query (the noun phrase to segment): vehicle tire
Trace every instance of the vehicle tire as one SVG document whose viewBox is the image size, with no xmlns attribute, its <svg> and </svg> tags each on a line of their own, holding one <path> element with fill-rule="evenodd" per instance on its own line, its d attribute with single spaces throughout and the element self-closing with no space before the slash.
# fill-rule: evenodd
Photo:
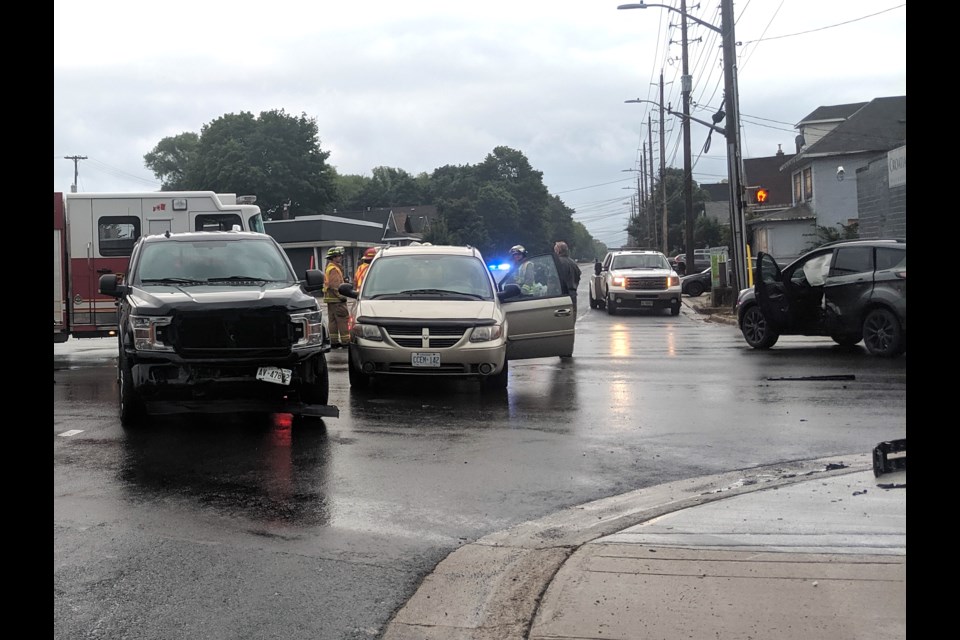
<svg viewBox="0 0 960 640">
<path fill-rule="evenodd" d="M 851 347 L 860 342 L 864 338 L 858 334 L 846 334 L 844 335 L 831 336 L 831 339 L 837 344 L 843 347 Z"/>
<path fill-rule="evenodd" d="M 680 315 L 681 305 L 679 301 L 670 306 L 670 311 L 672 316 L 676 316 Z"/>
<path fill-rule="evenodd" d="M 482 383 L 484 389 L 492 391 L 502 390 L 507 388 L 509 371 L 509 361 L 505 360 L 501 371 L 496 374 L 483 378 Z"/>
<path fill-rule="evenodd" d="M 597 300 L 595 298 L 592 291 L 589 294 L 589 303 L 591 308 L 593 309 L 597 309 L 599 308 L 599 304 Z"/>
<path fill-rule="evenodd" d="M 348 348 L 348 376 L 350 387 L 353 389 L 365 389 L 369 386 L 370 380 L 370 376 L 364 373 L 356 366 L 354 364 L 353 349 Z"/>
<path fill-rule="evenodd" d="M 320 353 L 304 365 L 304 377 L 300 391 L 300 396 L 303 403 L 326 405 L 329 399 L 329 384 L 328 369 L 325 354 Z"/>
<path fill-rule="evenodd" d="M 775 345 L 780 335 L 771 329 L 768 322 L 759 306 L 755 304 L 744 310 L 740 324 L 740 328 L 743 336 L 748 345 L 756 349 L 768 349 Z"/>
<path fill-rule="evenodd" d="M 144 404 L 134 386 L 132 378 L 132 367 L 121 349 L 119 356 L 118 377 L 119 401 L 119 416 L 122 427 L 132 427 L 142 424 L 146 419 L 146 413 Z"/>
<path fill-rule="evenodd" d="M 617 303 L 612 299 L 607 299 L 606 302 L 606 310 L 609 315 L 615 315 L 618 310 Z"/>
<path fill-rule="evenodd" d="M 890 358 L 899 355 L 906 351 L 905 336 L 894 313 L 884 308 L 877 308 L 870 311 L 864 321 L 862 329 L 862 335 L 865 347 L 871 355 Z"/>
<path fill-rule="evenodd" d="M 699 297 L 704 292 L 705 288 L 701 283 L 697 282 L 691 282 L 687 288 L 687 293 L 692 297 Z"/>
</svg>

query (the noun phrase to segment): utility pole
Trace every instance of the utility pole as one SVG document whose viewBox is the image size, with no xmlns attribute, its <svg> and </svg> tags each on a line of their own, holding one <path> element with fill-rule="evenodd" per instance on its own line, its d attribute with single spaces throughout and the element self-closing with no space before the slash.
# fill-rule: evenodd
<svg viewBox="0 0 960 640">
<path fill-rule="evenodd" d="M 736 74 L 736 60 L 733 0 L 721 0 L 721 27 L 724 74 L 726 115 L 725 132 L 727 147 L 729 180 L 731 192 L 730 213 L 731 221 L 733 281 L 737 286 L 736 292 L 747 287 L 743 205 L 742 162 L 740 147 L 739 120 L 739 101 Z"/>
<path fill-rule="evenodd" d="M 656 236 L 655 213 L 652 206 L 654 201 L 653 196 L 653 179 L 654 175 L 652 133 L 652 116 L 648 115 L 648 137 L 649 143 L 648 147 L 649 153 L 649 194 L 650 206 L 648 212 L 648 242 L 647 246 L 651 247 L 656 245 Z"/>
<path fill-rule="evenodd" d="M 87 159 L 87 156 L 65 156 L 64 159 L 71 160 L 74 162 L 74 180 L 71 186 L 71 193 L 76 193 L 78 189 L 78 161 Z"/>
<path fill-rule="evenodd" d="M 695 218 L 693 210 L 692 185 L 691 138 L 690 123 L 690 94 L 692 86 L 692 79 L 689 73 L 687 27 L 686 0 L 681 0 L 682 74 L 681 83 L 682 89 L 683 131 L 684 191 L 685 225 L 684 242 L 686 249 L 686 264 L 689 268 L 688 273 L 694 273 L 694 232 Z"/>
<path fill-rule="evenodd" d="M 663 105 L 664 95 L 664 87 L 663 74 L 661 71 L 660 78 L 660 100 L 659 104 L 660 112 L 660 180 L 662 204 L 662 228 L 661 230 L 662 250 L 665 256 L 669 253 L 668 235 L 668 216 L 665 185 L 665 152 L 664 109 Z"/>
</svg>

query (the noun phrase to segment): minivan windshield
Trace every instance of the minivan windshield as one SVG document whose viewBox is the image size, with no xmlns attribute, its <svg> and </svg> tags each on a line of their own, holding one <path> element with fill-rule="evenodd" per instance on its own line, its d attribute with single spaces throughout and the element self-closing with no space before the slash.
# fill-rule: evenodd
<svg viewBox="0 0 960 640">
<path fill-rule="evenodd" d="M 491 277 L 482 261 L 476 257 L 457 255 L 426 254 L 422 255 L 384 256 L 375 259 L 364 278 L 362 292 L 362 298 L 405 297 L 426 297 L 440 299 L 462 299 L 493 300 L 494 292 Z"/>
</svg>

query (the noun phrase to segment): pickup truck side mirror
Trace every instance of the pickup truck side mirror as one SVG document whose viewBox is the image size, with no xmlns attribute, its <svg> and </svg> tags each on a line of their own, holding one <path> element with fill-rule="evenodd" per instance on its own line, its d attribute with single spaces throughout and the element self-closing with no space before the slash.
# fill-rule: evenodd
<svg viewBox="0 0 960 640">
<path fill-rule="evenodd" d="M 355 299 L 357 298 L 357 292 L 354 288 L 353 283 L 346 282 L 338 286 L 338 293 L 344 296 Z"/>
<path fill-rule="evenodd" d="M 322 290 L 324 283 L 324 276 L 323 271 L 315 269 L 308 269 L 305 273 L 305 279 L 303 287 L 306 292 L 313 292 Z"/>
<path fill-rule="evenodd" d="M 101 294 L 110 296 L 116 298 L 120 298 L 124 296 L 128 293 L 128 286 L 122 283 L 119 276 L 116 274 L 111 273 L 100 276 L 98 288 Z"/>
<path fill-rule="evenodd" d="M 596 275 L 600 275 L 602 270 L 602 266 L 600 262 L 595 262 L 594 267 L 595 276 Z"/>
</svg>

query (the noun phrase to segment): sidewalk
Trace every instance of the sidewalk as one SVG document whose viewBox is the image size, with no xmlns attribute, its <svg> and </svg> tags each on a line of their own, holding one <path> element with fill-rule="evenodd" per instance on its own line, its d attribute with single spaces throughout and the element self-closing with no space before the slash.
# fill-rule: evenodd
<svg viewBox="0 0 960 640">
<path fill-rule="evenodd" d="M 674 482 L 581 505 L 483 538 L 457 550 L 440 563 L 388 625 L 384 640 L 623 640 L 691 638 L 807 640 L 811 638 L 898 639 L 906 638 L 906 470 L 874 478 L 871 455 L 854 455 L 769 466 Z"/>
</svg>

